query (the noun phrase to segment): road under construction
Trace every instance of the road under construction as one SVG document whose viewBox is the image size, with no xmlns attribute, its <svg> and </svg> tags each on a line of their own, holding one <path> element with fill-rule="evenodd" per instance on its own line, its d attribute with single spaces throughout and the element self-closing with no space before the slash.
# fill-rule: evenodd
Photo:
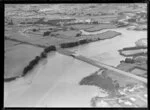
<svg viewBox="0 0 150 110">
<path fill-rule="evenodd" d="M 83 61 L 94 66 L 95 66 L 99 68 L 106 68 L 106 69 L 114 71 L 116 74 L 120 74 L 134 79 L 147 84 L 147 78 L 142 77 L 129 73 L 131 72 L 126 72 L 116 68 L 112 66 L 108 65 L 96 60 L 94 60 L 90 58 L 86 57 L 82 55 L 80 55 L 71 51 L 67 50 L 58 50 L 59 53 L 64 55 L 71 56 L 76 59 L 81 60 L 79 61 Z"/>
</svg>

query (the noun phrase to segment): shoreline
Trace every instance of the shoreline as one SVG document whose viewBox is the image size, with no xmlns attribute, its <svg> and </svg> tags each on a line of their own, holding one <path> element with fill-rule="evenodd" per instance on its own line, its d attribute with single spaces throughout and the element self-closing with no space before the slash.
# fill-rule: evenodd
<svg viewBox="0 0 150 110">
<path fill-rule="evenodd" d="M 80 45 L 89 43 L 98 41 L 108 39 L 110 39 L 118 36 L 122 34 L 121 33 L 114 31 L 111 32 L 116 32 L 116 34 L 108 38 L 99 38 L 99 37 L 92 39 L 84 39 L 73 42 L 62 43 L 58 45 L 51 45 L 47 47 L 44 48 L 43 53 L 42 51 L 40 55 L 35 57 L 36 58 L 32 60 L 29 62 L 29 66 L 28 64 L 25 68 L 24 66 L 23 73 L 21 76 L 12 77 L 8 78 L 4 78 L 4 82 L 11 82 L 21 77 L 23 77 L 27 75 L 30 71 L 34 69 L 35 66 L 39 64 L 41 60 L 47 58 L 47 54 L 51 52 L 52 51 L 56 51 L 60 49 L 70 48 L 73 47 L 78 46 Z"/>
<path fill-rule="evenodd" d="M 86 29 L 83 31 L 88 32 L 94 32 L 101 31 L 107 29 L 116 29 L 120 27 L 114 26 L 116 27 L 112 27 L 108 28 L 108 27 L 95 30 L 91 31 L 93 30 L 88 30 Z"/>
</svg>

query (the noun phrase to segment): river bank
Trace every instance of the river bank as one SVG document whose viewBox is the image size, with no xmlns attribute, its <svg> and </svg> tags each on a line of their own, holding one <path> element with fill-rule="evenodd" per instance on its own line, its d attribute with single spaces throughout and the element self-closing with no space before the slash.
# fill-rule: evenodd
<svg viewBox="0 0 150 110">
<path fill-rule="evenodd" d="M 59 46 L 52 45 L 45 48 L 44 51 L 39 55 L 41 56 L 36 56 L 33 60 L 32 59 L 26 67 L 24 67 L 22 75 L 13 77 L 5 78 L 4 79 L 5 82 L 9 82 L 14 80 L 20 77 L 23 77 L 24 76 L 36 66 L 39 62 L 41 60 L 44 58 L 47 58 L 47 54 L 52 51 L 57 51 L 57 47 L 58 49 L 61 48 L 59 49 L 63 48 L 67 48 L 74 47 L 79 45 L 86 44 L 92 42 L 94 42 L 100 40 L 110 39 L 115 37 L 119 35 L 120 35 L 122 34 L 114 31 L 107 31 L 105 32 L 109 34 L 105 35 L 105 33 L 101 33 L 103 34 L 99 37 L 97 37 L 90 39 L 84 39 L 76 41 L 63 43 L 59 44 Z"/>
</svg>

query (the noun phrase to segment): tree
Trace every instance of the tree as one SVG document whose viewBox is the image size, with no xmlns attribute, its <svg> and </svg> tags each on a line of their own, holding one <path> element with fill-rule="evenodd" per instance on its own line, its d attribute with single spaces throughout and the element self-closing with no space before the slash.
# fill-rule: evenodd
<svg viewBox="0 0 150 110">
<path fill-rule="evenodd" d="M 51 32 L 49 31 L 47 31 L 43 33 L 43 36 L 47 36 L 50 35 Z"/>
<path fill-rule="evenodd" d="M 44 52 L 47 53 L 51 51 L 55 51 L 56 49 L 57 48 L 53 45 L 50 46 L 44 49 Z"/>
<path fill-rule="evenodd" d="M 12 18 L 10 22 L 8 22 L 8 25 L 13 25 L 14 24 L 12 20 Z"/>
<path fill-rule="evenodd" d="M 32 68 L 29 64 L 28 66 L 24 68 L 23 72 L 23 76 L 25 76 Z"/>
<path fill-rule="evenodd" d="M 98 21 L 93 21 L 93 24 L 98 24 Z"/>
<path fill-rule="evenodd" d="M 34 28 L 34 29 L 31 30 L 34 32 L 38 31 L 38 30 Z"/>
<path fill-rule="evenodd" d="M 79 42 L 80 44 L 84 44 L 88 42 L 88 40 L 86 39 L 81 40 Z"/>
<path fill-rule="evenodd" d="M 42 52 L 40 56 L 42 58 L 46 58 L 47 56 L 48 55 L 44 52 Z"/>
<path fill-rule="evenodd" d="M 77 33 L 76 36 L 76 37 L 80 37 L 81 35 L 81 33 Z"/>
<path fill-rule="evenodd" d="M 125 61 L 125 63 L 134 63 L 134 60 L 130 58 L 126 58 Z"/>
<path fill-rule="evenodd" d="M 128 19 L 128 22 L 136 22 L 136 19 L 135 18 L 132 18 Z"/>
</svg>

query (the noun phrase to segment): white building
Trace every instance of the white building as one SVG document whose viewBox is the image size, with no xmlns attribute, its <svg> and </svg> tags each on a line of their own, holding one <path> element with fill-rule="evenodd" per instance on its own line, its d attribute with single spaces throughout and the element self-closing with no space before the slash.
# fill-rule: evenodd
<svg viewBox="0 0 150 110">
<path fill-rule="evenodd" d="M 86 21 L 84 22 L 91 23 L 91 19 L 86 19 L 88 20 L 84 20 Z"/>
</svg>

